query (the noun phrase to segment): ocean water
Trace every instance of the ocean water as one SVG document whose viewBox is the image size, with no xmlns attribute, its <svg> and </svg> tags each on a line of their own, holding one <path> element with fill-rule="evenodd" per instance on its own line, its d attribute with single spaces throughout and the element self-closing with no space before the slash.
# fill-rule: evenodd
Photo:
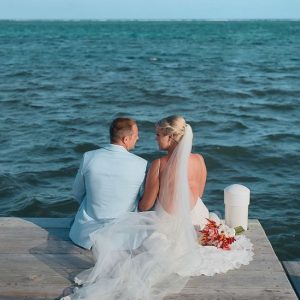
<svg viewBox="0 0 300 300">
<path fill-rule="evenodd" d="M 0 216 L 47 216 L 54 217 L 73 216 L 78 207 L 71 194 L 71 187 L 83 152 L 96 148 L 108 142 L 108 126 L 112 119 L 118 116 L 130 116 L 137 119 L 140 131 L 140 139 L 134 152 L 150 161 L 161 155 L 155 143 L 154 125 L 157 120 L 171 114 L 182 114 L 194 129 L 194 151 L 204 155 L 208 170 L 208 181 L 203 199 L 209 209 L 224 214 L 223 189 L 233 183 L 243 184 L 251 190 L 250 218 L 259 218 L 276 252 L 280 259 L 300 259 L 300 184 L 300 148 L 300 22 L 276 21 L 214 22 L 143 22 L 139 21 L 75 22 L 27 22 L 1 21 L 0 28 Z"/>
</svg>

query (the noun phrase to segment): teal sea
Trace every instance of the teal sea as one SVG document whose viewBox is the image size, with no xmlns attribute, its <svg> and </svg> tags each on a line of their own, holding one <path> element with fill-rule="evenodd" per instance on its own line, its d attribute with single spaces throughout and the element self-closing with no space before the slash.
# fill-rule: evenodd
<svg viewBox="0 0 300 300">
<path fill-rule="evenodd" d="M 134 152 L 150 161 L 161 155 L 155 143 L 154 125 L 157 120 L 171 114 L 182 114 L 194 129 L 194 151 L 204 155 L 208 170 L 208 180 L 203 200 L 210 210 L 224 214 L 223 191 L 229 184 L 240 183 L 252 190 L 249 216 L 260 220 L 279 258 L 283 260 L 300 259 L 300 148 L 300 21 L 247 21 L 239 22 L 171 21 L 167 22 L 115 21 L 100 22 L 92 21 L 68 22 L 0 21 L 0 216 L 43 216 L 56 217 L 73 216 L 78 207 L 71 194 L 71 188 L 82 154 L 108 142 L 108 127 L 111 120 L 118 116 L 131 116 L 137 120 L 140 130 L 140 139 Z"/>
</svg>

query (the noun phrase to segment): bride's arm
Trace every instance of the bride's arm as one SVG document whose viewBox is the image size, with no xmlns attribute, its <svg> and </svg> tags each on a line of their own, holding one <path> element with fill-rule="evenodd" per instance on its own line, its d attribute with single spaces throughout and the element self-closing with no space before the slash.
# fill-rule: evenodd
<svg viewBox="0 0 300 300">
<path fill-rule="evenodd" d="M 206 183 L 207 175 L 207 171 L 204 159 L 201 154 L 200 156 L 199 154 L 199 173 L 200 177 L 199 181 L 200 185 L 199 186 L 199 193 L 200 199 L 203 195 Z"/>
<path fill-rule="evenodd" d="M 152 162 L 152 163 L 148 172 L 143 196 L 139 203 L 139 210 L 141 211 L 145 211 L 150 209 L 153 207 L 158 195 L 159 189 L 159 173 L 160 161 L 161 160 L 157 159 Z"/>
</svg>

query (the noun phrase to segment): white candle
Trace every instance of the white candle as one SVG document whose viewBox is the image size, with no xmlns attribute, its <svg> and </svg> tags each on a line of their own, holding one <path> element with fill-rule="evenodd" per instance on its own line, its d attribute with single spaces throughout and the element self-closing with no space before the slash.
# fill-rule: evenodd
<svg viewBox="0 0 300 300">
<path fill-rule="evenodd" d="M 242 185 L 238 184 L 234 184 L 229 186 L 224 189 L 225 216 L 225 222 L 229 227 L 233 228 L 241 226 L 246 230 L 248 229 L 248 206 L 250 202 L 250 190 L 246 187 Z"/>
</svg>

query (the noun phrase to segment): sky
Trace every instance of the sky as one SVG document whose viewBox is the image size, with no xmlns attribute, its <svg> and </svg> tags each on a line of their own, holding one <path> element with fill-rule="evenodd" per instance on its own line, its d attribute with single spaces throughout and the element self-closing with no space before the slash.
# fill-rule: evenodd
<svg viewBox="0 0 300 300">
<path fill-rule="evenodd" d="M 97 19 L 101 20 L 114 19 L 217 19 L 300 19 L 300 0 L 0 0 L 0 19 L 75 19 Z"/>
</svg>

